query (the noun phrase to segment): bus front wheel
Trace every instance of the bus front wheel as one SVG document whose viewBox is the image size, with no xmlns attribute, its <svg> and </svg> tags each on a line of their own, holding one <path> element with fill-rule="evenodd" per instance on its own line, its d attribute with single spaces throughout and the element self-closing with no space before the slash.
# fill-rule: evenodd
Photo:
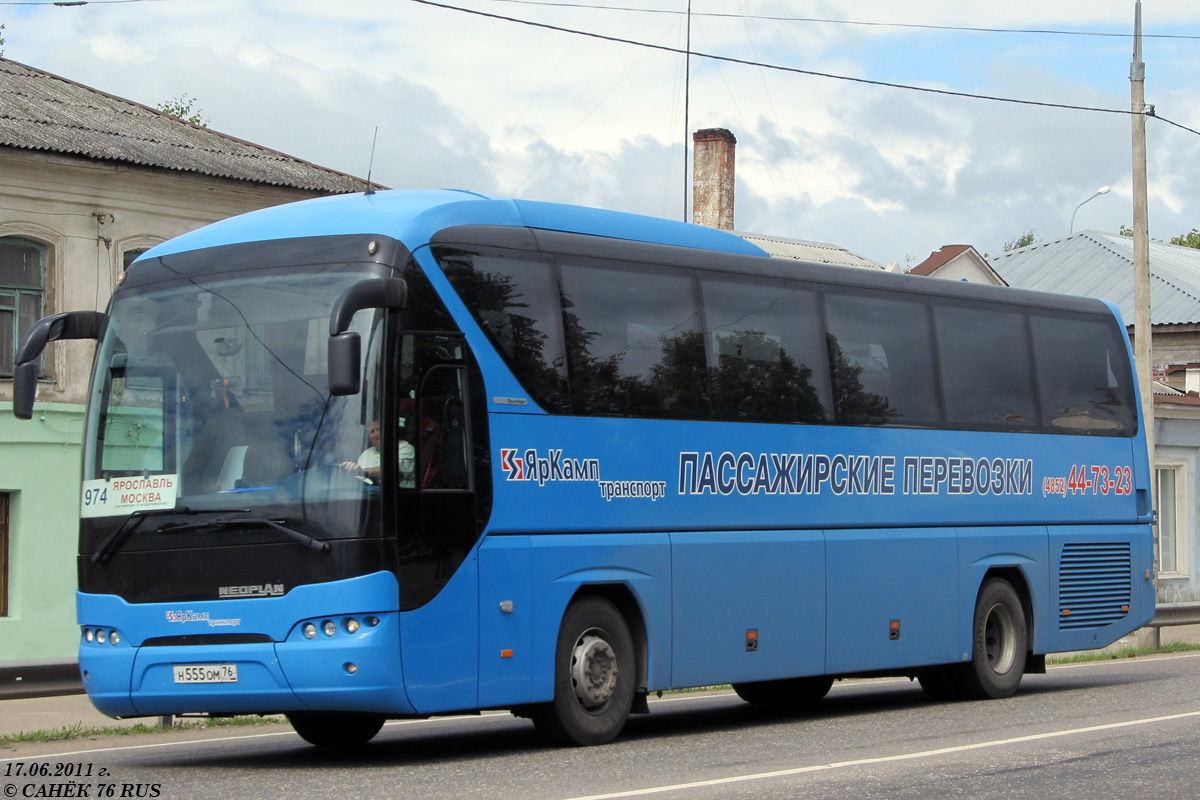
<svg viewBox="0 0 1200 800">
<path fill-rule="evenodd" d="M 993 578 L 984 583 L 977 600 L 973 625 L 973 651 L 971 663 L 963 664 L 959 677 L 959 687 L 965 697 L 976 699 L 996 699 L 1008 697 L 1015 693 L 1023 675 L 1028 647 L 1028 632 L 1022 603 L 1018 594 L 1008 582 L 999 578 Z"/>
<path fill-rule="evenodd" d="M 552 701 L 535 709 L 531 715 L 539 731 L 561 743 L 573 746 L 585 746 L 608 743 L 620 733 L 631 710 L 636 676 L 633 641 L 624 618 L 612 603 L 600 597 L 585 597 L 573 603 L 564 616 L 556 645 L 554 695 Z"/>
<path fill-rule="evenodd" d="M 301 712 L 292 712 L 286 715 L 295 730 L 303 739 L 313 745 L 325 747 L 355 747 L 365 744 L 377 734 L 384 723 L 384 717 L 365 714 L 336 714 Z"/>
</svg>

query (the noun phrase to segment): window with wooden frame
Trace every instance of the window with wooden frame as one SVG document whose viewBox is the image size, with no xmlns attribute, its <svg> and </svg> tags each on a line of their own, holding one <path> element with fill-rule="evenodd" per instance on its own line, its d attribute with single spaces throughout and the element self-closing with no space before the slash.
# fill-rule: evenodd
<svg viewBox="0 0 1200 800">
<path fill-rule="evenodd" d="M 14 369 L 16 351 L 24 335 L 35 322 L 43 316 L 45 301 L 45 283 L 46 249 L 35 242 L 17 237 L 0 237 L 0 377 L 12 377 Z"/>
</svg>

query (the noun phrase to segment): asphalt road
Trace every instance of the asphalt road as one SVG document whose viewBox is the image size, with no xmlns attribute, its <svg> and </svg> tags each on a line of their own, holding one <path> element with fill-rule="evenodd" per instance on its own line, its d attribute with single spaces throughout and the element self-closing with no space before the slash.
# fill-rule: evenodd
<svg viewBox="0 0 1200 800">
<path fill-rule="evenodd" d="M 594 797 L 733 798 L 948 798 L 1141 797 L 1195 799 L 1200 792 L 1200 653 L 1055 667 L 1045 676 L 1027 676 L 1017 697 L 999 702 L 930 703 L 915 683 L 894 680 L 840 683 L 815 713 L 796 715 L 746 704 L 730 693 L 672 695 L 651 703 L 651 715 L 632 718 L 621 738 L 606 747 L 565 750 L 544 745 L 528 722 L 503 714 L 388 724 L 371 744 L 351 754 L 311 748 L 283 726 L 220 734 L 204 732 L 143 737 L 125 743 L 118 737 L 17 747 L 0 757 L 0 794 L 7 798 L 49 796 L 199 798 L 571 798 Z"/>
</svg>

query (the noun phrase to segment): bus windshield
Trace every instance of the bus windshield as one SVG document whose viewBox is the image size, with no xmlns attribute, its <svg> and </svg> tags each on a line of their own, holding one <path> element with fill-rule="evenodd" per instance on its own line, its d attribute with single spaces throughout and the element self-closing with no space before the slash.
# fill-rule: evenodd
<svg viewBox="0 0 1200 800">
<path fill-rule="evenodd" d="M 378 465 L 378 372 L 383 314 L 371 310 L 357 313 L 351 328 L 362 337 L 364 390 L 356 396 L 330 398 L 327 385 L 327 342 L 331 306 L 348 286 L 372 275 L 358 270 L 325 267 L 306 272 L 269 270 L 161 283 L 119 294 L 113 304 L 108 327 L 98 350 L 86 431 L 82 515 L 105 527 L 103 518 L 124 518 L 131 515 L 232 511 L 275 519 L 303 520 L 321 539 L 363 535 L 378 495 L 378 470 L 354 469 L 374 448 Z"/>
</svg>

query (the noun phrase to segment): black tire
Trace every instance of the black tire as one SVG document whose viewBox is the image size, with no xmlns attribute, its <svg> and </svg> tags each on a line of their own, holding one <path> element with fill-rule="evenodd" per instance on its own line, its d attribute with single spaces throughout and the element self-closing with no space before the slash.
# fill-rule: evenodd
<svg viewBox="0 0 1200 800">
<path fill-rule="evenodd" d="M 734 690 L 740 698 L 747 702 L 757 704 L 767 704 L 799 709 L 815 706 L 830 691 L 834 678 L 827 676 L 815 676 L 810 677 L 731 684 Z"/>
<path fill-rule="evenodd" d="M 636 670 L 633 641 L 623 616 L 610 601 L 598 597 L 585 597 L 573 603 L 564 615 L 556 646 L 554 699 L 550 702 L 536 707 L 530 715 L 539 730 L 554 741 L 571 746 L 587 746 L 608 743 L 621 732 L 632 707 L 636 680 Z"/>
<path fill-rule="evenodd" d="M 956 669 L 960 669 L 964 665 L 948 665 L 934 668 L 917 676 L 920 686 L 931 700 L 942 702 L 957 700 L 962 698 L 962 692 L 958 684 Z"/>
<path fill-rule="evenodd" d="M 304 740 L 316 746 L 345 748 L 361 746 L 373 738 L 383 726 L 385 719 L 379 716 L 366 714 L 333 714 L 325 713 L 293 712 L 286 715 L 295 730 Z"/>
<path fill-rule="evenodd" d="M 971 663 L 962 664 L 957 673 L 959 689 L 965 697 L 973 699 L 996 699 L 1008 697 L 1014 694 L 1023 676 L 1028 648 L 1028 633 L 1024 611 L 1020 598 L 1011 585 L 1003 579 L 993 578 L 984 583 L 978 596 L 974 614 Z"/>
</svg>

